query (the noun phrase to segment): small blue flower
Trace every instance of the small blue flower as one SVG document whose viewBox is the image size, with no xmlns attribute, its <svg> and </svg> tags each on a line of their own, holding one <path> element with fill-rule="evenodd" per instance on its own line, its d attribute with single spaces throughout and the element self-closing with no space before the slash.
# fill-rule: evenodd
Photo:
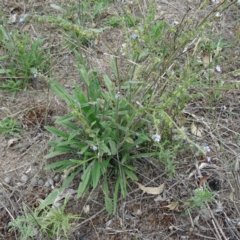
<svg viewBox="0 0 240 240">
<path fill-rule="evenodd" d="M 96 146 L 92 146 L 92 148 L 95 152 L 98 148 Z"/>
<path fill-rule="evenodd" d="M 139 36 L 137 34 L 133 34 L 131 37 L 133 38 L 131 39 L 135 39 Z"/>
<path fill-rule="evenodd" d="M 120 92 L 117 92 L 117 94 L 115 96 L 116 99 L 119 99 L 120 98 L 119 94 L 120 96 Z"/>
<path fill-rule="evenodd" d="M 19 21 L 20 23 L 24 23 L 24 18 L 20 18 Z"/>
<path fill-rule="evenodd" d="M 37 78 L 37 73 L 34 73 L 34 78 Z"/>
<path fill-rule="evenodd" d="M 152 135 L 154 136 L 152 137 L 154 141 L 159 142 L 161 141 L 161 136 L 157 134 L 156 135 Z"/>
<path fill-rule="evenodd" d="M 205 153 L 211 152 L 211 150 L 209 146 L 204 146 L 203 150 L 204 150 Z"/>
<path fill-rule="evenodd" d="M 207 162 L 211 162 L 211 157 L 207 157 Z"/>
</svg>

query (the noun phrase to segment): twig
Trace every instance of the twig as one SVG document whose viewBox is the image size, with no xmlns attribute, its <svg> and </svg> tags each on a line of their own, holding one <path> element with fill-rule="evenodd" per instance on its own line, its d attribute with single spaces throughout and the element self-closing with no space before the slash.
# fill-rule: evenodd
<svg viewBox="0 0 240 240">
<path fill-rule="evenodd" d="M 225 240 L 228 240 L 228 238 L 227 238 L 222 230 L 222 229 L 214 215 L 211 210 L 207 202 L 205 203 L 210 212 L 210 213 L 212 217 L 213 223 L 214 223 L 213 226 L 214 224 L 214 228 L 216 223 L 216 227 L 217 226 L 219 231 L 220 231 L 222 235 Z M 216 229 L 216 233 L 219 234 L 217 230 L 217 227 Z M 220 236 L 220 240 L 222 239 Z"/>
<path fill-rule="evenodd" d="M 96 217 L 96 216 L 105 211 L 105 208 L 104 208 L 92 216 L 82 222 L 74 227 L 74 231 L 75 230 L 89 221 L 90 221 Z"/>
</svg>

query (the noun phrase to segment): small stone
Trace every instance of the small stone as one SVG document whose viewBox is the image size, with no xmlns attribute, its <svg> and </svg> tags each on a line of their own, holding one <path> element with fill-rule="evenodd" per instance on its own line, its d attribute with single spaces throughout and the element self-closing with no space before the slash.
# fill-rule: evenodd
<svg viewBox="0 0 240 240">
<path fill-rule="evenodd" d="M 34 186 L 33 187 L 38 185 L 38 180 L 36 178 L 32 178 L 30 184 L 32 185 L 30 186 Z"/>
<path fill-rule="evenodd" d="M 44 185 L 45 187 L 49 187 L 54 185 L 54 183 L 53 179 L 49 178 L 45 183 Z"/>
<path fill-rule="evenodd" d="M 38 182 L 38 186 L 43 186 L 44 185 L 44 181 L 41 179 L 39 179 Z"/>
<path fill-rule="evenodd" d="M 52 178 L 49 178 L 48 181 L 51 186 L 55 185 L 54 184 L 54 182 Z"/>
<path fill-rule="evenodd" d="M 50 188 L 50 184 L 49 181 L 46 181 L 44 185 L 44 186 L 48 188 L 49 186 Z"/>
<path fill-rule="evenodd" d="M 54 180 L 55 183 L 58 183 L 60 180 L 60 175 L 56 175 L 53 180 Z"/>
<path fill-rule="evenodd" d="M 25 174 L 23 174 L 21 178 L 21 182 L 26 183 L 28 181 L 29 177 Z"/>
<path fill-rule="evenodd" d="M 4 180 L 5 183 L 8 184 L 10 183 L 11 179 L 10 177 L 5 177 Z"/>
</svg>

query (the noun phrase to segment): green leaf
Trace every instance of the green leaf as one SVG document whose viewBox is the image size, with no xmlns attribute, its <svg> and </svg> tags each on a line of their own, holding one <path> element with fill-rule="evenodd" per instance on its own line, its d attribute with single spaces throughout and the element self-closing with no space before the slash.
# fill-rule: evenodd
<svg viewBox="0 0 240 240">
<path fill-rule="evenodd" d="M 111 93 L 113 90 L 113 84 L 110 79 L 109 79 L 107 75 L 104 75 L 103 78 L 105 84 L 107 88 L 109 93 Z"/>
<path fill-rule="evenodd" d="M 101 96 L 101 91 L 102 91 L 100 83 L 96 72 L 93 72 L 93 77 L 91 79 L 89 87 L 89 94 L 91 101 L 95 101 L 99 98 L 100 100 Z"/>
<path fill-rule="evenodd" d="M 65 14 L 66 14 L 66 11 L 61 7 L 55 4 L 50 4 L 50 8 L 51 6 L 52 8 L 61 12 Z"/>
<path fill-rule="evenodd" d="M 149 157 L 156 156 L 159 154 L 156 152 L 153 152 L 149 153 L 144 153 L 132 155 L 130 158 L 133 159 L 134 158 Z"/>
<path fill-rule="evenodd" d="M 87 150 L 89 147 L 87 144 L 86 146 L 85 146 L 81 149 L 80 154 L 84 154 Z"/>
<path fill-rule="evenodd" d="M 68 140 L 71 140 L 79 134 L 79 129 L 75 131 L 72 131 L 69 135 Z M 78 140 L 77 142 L 79 142 Z"/>
<path fill-rule="evenodd" d="M 88 169 L 85 169 L 83 174 L 82 177 L 82 181 L 79 185 L 78 189 L 77 198 L 80 198 L 86 189 L 89 184 L 89 182 L 91 174 L 91 168 L 92 168 L 90 164 L 87 168 Z"/>
<path fill-rule="evenodd" d="M 4 74 L 9 73 L 12 71 L 9 69 L 0 69 L 0 74 Z M 1 59 L 0 58 L 0 60 L 1 60 Z"/>
<path fill-rule="evenodd" d="M 121 193 L 123 197 L 124 198 L 125 198 L 127 194 L 126 186 L 127 182 L 126 184 L 126 179 L 125 172 L 123 171 L 121 171 L 121 175 L 120 176 L 120 172 L 119 170 L 119 175 L 121 179 L 120 180 L 120 185 Z"/>
<path fill-rule="evenodd" d="M 0 61 L 7 60 L 9 57 L 9 55 L 4 55 L 0 56 Z M 4 71 L 10 72 L 12 71 L 8 69 L 7 69 Z M 0 74 L 1 72 L 1 71 L 4 69 L 0 69 Z M 6 72 L 4 72 L 4 73 L 5 73 Z"/>
<path fill-rule="evenodd" d="M 111 153 L 112 155 L 116 155 L 117 153 L 116 143 L 110 139 L 109 142 Z"/>
<path fill-rule="evenodd" d="M 100 148 L 103 152 L 109 154 L 107 155 L 111 155 L 111 153 L 109 149 L 104 143 L 100 143 Z"/>
<path fill-rule="evenodd" d="M 99 181 L 101 174 L 101 162 L 97 161 L 92 170 L 92 184 L 93 188 L 96 188 L 99 182 Z"/>
<path fill-rule="evenodd" d="M 64 161 L 59 161 L 51 164 L 45 167 L 46 171 L 47 170 L 60 167 L 61 166 L 65 166 L 65 168 L 66 168 L 71 165 L 73 165 L 73 162 L 72 162 L 68 160 L 62 160 Z"/>
<path fill-rule="evenodd" d="M 129 137 L 127 137 L 126 140 L 126 142 L 131 144 L 134 143 L 133 139 Z"/>
<path fill-rule="evenodd" d="M 119 193 L 120 180 L 120 176 L 118 176 L 116 181 L 114 193 L 113 202 L 113 214 L 117 213 L 116 212 L 117 206 L 118 197 Z"/>
<path fill-rule="evenodd" d="M 116 63 L 116 58 L 114 57 L 112 57 L 111 62 L 111 68 L 116 78 L 120 77 L 118 75 L 118 73 Z"/>
<path fill-rule="evenodd" d="M 54 134 L 55 135 L 60 136 L 58 137 L 66 138 L 66 140 L 69 136 L 69 134 L 62 131 L 56 128 L 48 126 L 43 127 L 48 131 Z"/>
<path fill-rule="evenodd" d="M 46 159 L 49 159 L 53 157 L 61 155 L 67 152 L 65 151 L 54 151 L 50 153 L 45 156 Z"/>
<path fill-rule="evenodd" d="M 78 170 L 73 173 L 63 181 L 62 186 L 64 188 L 70 184 L 68 183 L 71 183 L 76 175 L 80 172 L 80 169 Z"/>
<path fill-rule="evenodd" d="M 79 128 L 80 127 L 70 121 L 74 119 L 74 116 L 72 114 L 68 114 L 66 115 L 62 117 L 57 117 L 57 118 L 55 122 L 57 124 L 68 127 L 70 129 L 74 130 L 78 130 Z"/>
<path fill-rule="evenodd" d="M 69 122 L 74 119 L 73 115 L 70 113 L 67 114 L 63 116 L 58 116 L 56 117 L 56 121 L 54 121 L 58 124 L 61 124 L 63 122 Z"/>
<path fill-rule="evenodd" d="M 126 168 L 124 168 L 124 170 L 129 178 L 134 181 L 137 181 L 138 179 L 136 175 L 130 170 Z"/>
<path fill-rule="evenodd" d="M 4 25 L 0 25 L 0 30 L 3 34 L 6 40 L 9 41 L 10 40 L 9 33 L 8 35 L 3 26 Z"/>
<path fill-rule="evenodd" d="M 41 203 L 39 207 L 39 210 L 41 210 L 47 207 L 48 206 L 53 204 L 57 197 L 63 190 L 61 187 L 60 189 L 56 189 L 47 196 Z"/>
<path fill-rule="evenodd" d="M 78 71 L 80 75 L 82 81 L 84 81 L 88 87 L 90 85 L 89 76 L 89 75 L 85 68 L 82 64 L 78 63 Z"/>
<path fill-rule="evenodd" d="M 144 58 L 149 55 L 149 51 L 146 47 L 140 54 L 138 58 L 139 62 L 140 61 Z"/>
<path fill-rule="evenodd" d="M 103 184 L 103 188 L 105 204 L 106 209 L 109 214 L 112 214 L 113 210 L 113 207 L 111 198 L 109 198 L 109 193 L 108 184 L 106 178 L 106 176 L 105 176 Z"/>
<path fill-rule="evenodd" d="M 62 99 L 69 105 L 74 105 L 74 98 L 64 89 L 66 88 L 63 88 L 61 84 L 53 79 L 49 79 L 50 88 L 51 88 L 54 93 Z"/>
</svg>

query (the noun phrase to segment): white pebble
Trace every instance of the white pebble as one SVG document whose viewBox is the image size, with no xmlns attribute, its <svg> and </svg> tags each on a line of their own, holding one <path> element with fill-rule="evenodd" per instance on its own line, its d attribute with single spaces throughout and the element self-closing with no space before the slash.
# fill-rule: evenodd
<svg viewBox="0 0 240 240">
<path fill-rule="evenodd" d="M 42 179 L 39 179 L 38 182 L 38 186 L 43 186 L 44 182 Z"/>
<path fill-rule="evenodd" d="M 5 183 L 8 184 L 9 184 L 11 180 L 10 177 L 5 177 L 4 180 Z"/>
<path fill-rule="evenodd" d="M 28 181 L 29 177 L 25 174 L 23 176 L 22 174 L 21 181 L 21 182 L 26 183 Z"/>
</svg>

